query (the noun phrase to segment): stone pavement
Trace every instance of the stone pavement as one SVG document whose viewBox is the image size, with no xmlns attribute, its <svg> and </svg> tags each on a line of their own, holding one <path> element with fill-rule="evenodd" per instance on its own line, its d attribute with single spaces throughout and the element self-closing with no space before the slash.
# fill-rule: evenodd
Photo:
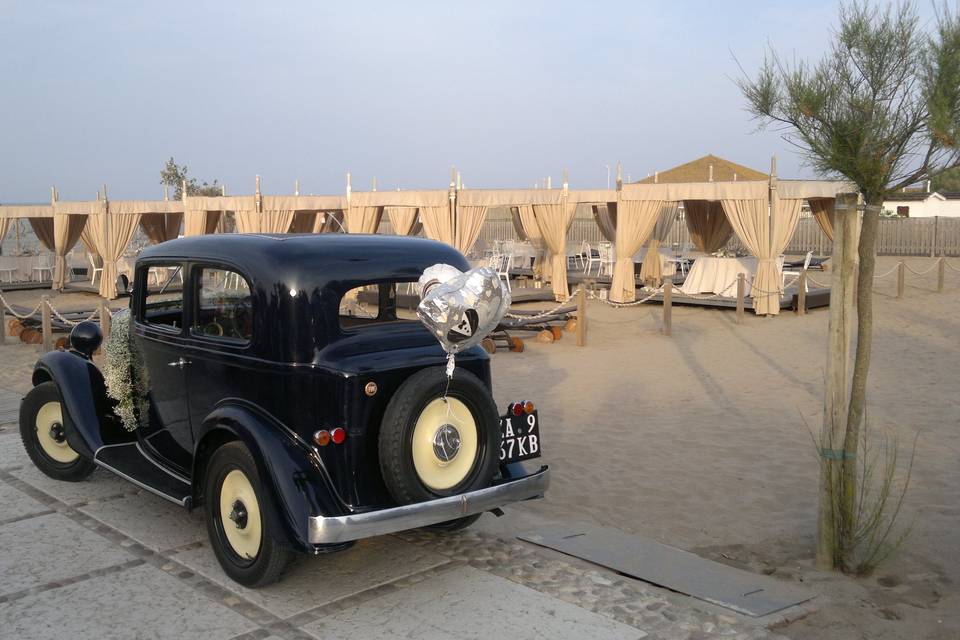
<svg viewBox="0 0 960 640">
<path fill-rule="evenodd" d="M 36 471 L 23 450 L 16 424 L 0 425 L 0 636 L 22 639 L 55 637 L 244 639 L 283 638 L 480 638 L 506 636 L 521 638 L 768 638 L 774 636 L 753 621 L 532 546 L 503 533 L 512 527 L 498 520 L 493 534 L 481 525 L 477 530 L 445 535 L 416 531 L 362 541 L 349 550 L 326 556 L 300 558 L 279 583 L 260 590 L 248 590 L 226 579 L 209 548 L 201 512 L 189 513 L 101 470 L 83 483 L 56 482 Z M 12 391 L 0 391 L 0 410 L 17 397 Z"/>
</svg>

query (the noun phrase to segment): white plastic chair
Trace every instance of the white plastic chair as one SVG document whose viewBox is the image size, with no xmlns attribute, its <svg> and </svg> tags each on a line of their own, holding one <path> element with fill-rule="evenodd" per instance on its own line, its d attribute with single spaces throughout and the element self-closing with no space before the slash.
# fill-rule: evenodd
<svg viewBox="0 0 960 640">
<path fill-rule="evenodd" d="M 14 280 L 14 272 L 17 270 L 14 268 L 0 268 L 0 282 L 7 282 L 12 283 Z"/>
<path fill-rule="evenodd" d="M 502 255 L 500 257 L 499 264 L 496 269 L 498 277 L 503 278 L 507 284 L 508 291 L 512 291 L 510 280 L 510 271 L 512 266 L 513 256 L 512 254 Z"/>
<path fill-rule="evenodd" d="M 598 269 L 597 276 L 601 275 L 603 267 L 603 264 L 601 259 L 601 255 L 599 251 L 595 253 L 589 243 L 585 242 L 583 244 L 585 252 L 585 257 L 586 263 L 585 274 L 589 276 L 593 265 L 596 264 Z"/>
<path fill-rule="evenodd" d="M 91 267 L 91 277 L 90 281 L 92 285 L 96 284 L 96 279 L 98 274 L 101 274 L 102 278 L 102 267 L 97 267 L 96 262 L 92 254 L 88 254 L 89 259 Z"/>
<path fill-rule="evenodd" d="M 37 276 L 37 280 L 42 282 L 44 279 L 44 273 L 49 272 L 51 282 L 53 279 L 53 267 L 49 255 L 43 254 L 39 259 L 39 266 L 33 268 L 33 274 Z"/>
<path fill-rule="evenodd" d="M 792 270 L 783 270 L 783 267 L 785 256 L 780 256 L 778 260 L 778 264 L 781 268 L 783 285 L 786 285 L 787 276 L 794 276 L 799 277 L 802 271 L 807 271 L 812 260 L 813 255 L 813 251 L 808 251 L 805 258 L 803 266 L 801 271 Z M 805 291 L 808 291 L 809 287 L 805 281 Z"/>
</svg>

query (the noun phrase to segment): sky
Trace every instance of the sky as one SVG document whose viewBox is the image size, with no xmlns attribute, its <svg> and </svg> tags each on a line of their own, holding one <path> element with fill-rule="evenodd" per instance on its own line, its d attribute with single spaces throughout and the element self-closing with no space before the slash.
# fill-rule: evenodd
<svg viewBox="0 0 960 640">
<path fill-rule="evenodd" d="M 292 193 L 297 179 L 302 193 L 337 194 L 345 192 L 346 172 L 352 172 L 354 191 L 369 189 L 375 177 L 379 189 L 446 188 L 454 164 L 468 188 L 529 187 L 551 175 L 555 187 L 567 168 L 572 188 L 603 188 L 619 160 L 632 181 L 710 153 L 765 171 L 775 153 L 782 177 L 809 177 L 812 173 L 778 131 L 758 131 L 734 82 L 743 68 L 754 75 L 769 44 L 784 55 L 819 59 L 837 19 L 838 3 L 818 1 L 648 2 L 188 2 L 0 1 L 0 202 L 43 202 L 56 184 L 62 200 L 92 199 L 104 183 L 111 199 L 154 199 L 163 196 L 158 173 L 171 155 L 199 180 L 219 179 L 231 194 L 252 193 L 259 173 L 264 194 Z"/>
</svg>

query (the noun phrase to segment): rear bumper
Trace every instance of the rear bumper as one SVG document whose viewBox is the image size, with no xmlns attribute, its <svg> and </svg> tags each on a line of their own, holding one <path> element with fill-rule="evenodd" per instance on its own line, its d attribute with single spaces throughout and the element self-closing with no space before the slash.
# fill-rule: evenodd
<svg viewBox="0 0 960 640">
<path fill-rule="evenodd" d="M 308 519 L 308 534 L 310 544 L 333 544 L 427 526 L 491 510 L 509 503 L 543 496 L 550 484 L 549 467 L 543 466 L 538 472 L 522 478 L 484 489 L 429 501 L 358 514 L 332 517 L 313 516 Z"/>
</svg>

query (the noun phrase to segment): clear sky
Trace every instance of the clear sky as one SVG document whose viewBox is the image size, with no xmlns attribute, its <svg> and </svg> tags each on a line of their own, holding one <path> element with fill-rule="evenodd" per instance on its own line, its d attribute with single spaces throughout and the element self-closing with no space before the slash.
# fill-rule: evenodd
<svg viewBox="0 0 960 640">
<path fill-rule="evenodd" d="M 733 56 L 754 73 L 769 41 L 782 53 L 818 58 L 837 16 L 837 2 L 544 2 L 150 2 L 0 1 L 0 202 L 44 201 L 55 183 L 63 199 L 91 199 L 104 182 L 112 199 L 160 197 L 159 172 L 168 157 L 188 165 L 192 176 L 223 181 L 231 193 L 252 193 L 255 173 L 262 176 L 264 193 L 291 193 L 297 178 L 304 193 L 343 193 L 346 170 L 353 173 L 355 190 L 367 190 L 374 175 L 380 188 L 444 188 L 455 163 L 468 187 L 527 187 L 550 174 L 556 186 L 566 166 L 572 188 L 604 188 L 608 165 L 621 161 L 633 181 L 710 152 L 764 171 L 775 153 L 784 178 L 810 175 L 776 131 L 757 132 L 733 80 L 740 73 Z"/>
</svg>

